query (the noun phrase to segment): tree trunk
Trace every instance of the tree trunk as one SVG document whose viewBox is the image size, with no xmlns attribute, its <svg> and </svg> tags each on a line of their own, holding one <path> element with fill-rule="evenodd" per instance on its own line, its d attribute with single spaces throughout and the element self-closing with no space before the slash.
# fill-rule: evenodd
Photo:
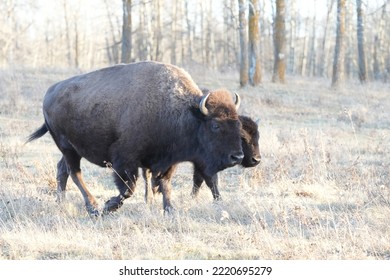
<svg viewBox="0 0 390 280">
<path fill-rule="evenodd" d="M 179 6 L 178 0 L 173 0 L 172 7 L 172 13 L 171 32 L 171 56 L 170 61 L 172 64 L 176 64 L 177 62 L 176 50 L 177 46 L 177 26 L 178 8 L 178 4 Z"/>
<path fill-rule="evenodd" d="M 123 16 L 122 37 L 122 47 L 121 62 L 123 63 L 127 63 L 131 62 L 132 40 L 132 25 L 131 8 L 132 0 L 123 0 Z"/>
<path fill-rule="evenodd" d="M 186 24 L 187 30 L 186 28 L 187 38 L 187 49 L 186 64 L 188 65 L 192 62 L 193 58 L 193 31 L 192 33 L 193 28 L 193 24 L 189 16 L 188 0 L 186 0 L 185 3 L 185 10 Z"/>
<path fill-rule="evenodd" d="M 354 64 L 355 52 L 354 47 L 356 46 L 355 43 L 355 38 L 351 38 L 356 34 L 354 34 L 353 29 L 355 25 L 355 23 L 353 20 L 354 5 L 355 4 L 350 1 L 346 1 L 345 12 L 345 33 L 344 31 L 345 37 L 344 45 L 345 53 L 344 57 L 345 63 L 344 76 L 348 78 L 348 79 L 352 79 L 353 74 L 354 70 L 355 70 L 353 66 Z"/>
<path fill-rule="evenodd" d="M 71 59 L 71 47 L 70 34 L 70 30 L 68 14 L 67 9 L 66 1 L 65 0 L 63 1 L 64 15 L 65 25 L 66 31 L 65 29 L 66 35 L 65 33 L 66 39 L 66 48 L 67 46 L 66 54 L 68 65 L 69 66 L 73 65 L 72 64 Z"/>
<path fill-rule="evenodd" d="M 251 85 L 256 86 L 260 84 L 262 79 L 261 74 L 260 52 L 259 17 L 259 9 L 258 0 L 250 0 L 249 9 L 249 80 Z"/>
<path fill-rule="evenodd" d="M 309 46 L 308 48 L 309 42 L 309 37 L 308 39 L 309 29 L 309 20 L 308 16 L 305 20 L 305 34 L 303 40 L 302 54 L 301 67 L 300 72 L 301 76 L 305 76 L 306 74 L 308 52 Z"/>
<path fill-rule="evenodd" d="M 105 5 L 105 8 L 107 12 L 108 23 L 110 27 L 110 32 L 105 36 L 111 36 L 111 41 L 106 37 L 105 39 L 107 56 L 110 64 L 115 64 L 119 63 L 120 59 L 119 56 L 120 40 L 116 38 L 116 32 L 117 28 L 114 23 L 113 17 L 110 10 L 110 6 L 108 2 L 110 0 L 106 0 L 104 1 Z"/>
<path fill-rule="evenodd" d="M 384 68 L 385 68 L 383 48 L 384 42 L 384 31 L 386 12 L 386 7 L 387 3 L 385 3 L 382 7 L 382 12 L 381 16 L 375 36 L 374 44 L 373 57 L 373 71 L 374 77 L 375 79 L 379 79 L 384 78 L 385 74 L 384 73 Z"/>
<path fill-rule="evenodd" d="M 80 53 L 80 49 L 79 51 L 80 45 L 79 40 L 80 40 L 79 36 L 79 32 L 77 20 L 76 18 L 74 21 L 74 34 L 75 32 L 74 47 L 75 54 L 74 57 L 74 63 L 76 68 L 79 68 L 80 61 L 79 57 Z"/>
<path fill-rule="evenodd" d="M 297 13 L 296 6 L 296 2 L 295 0 L 291 0 L 290 11 L 290 38 L 289 51 L 288 72 L 292 74 L 296 73 L 295 72 L 295 51 L 296 31 L 296 17 Z"/>
<path fill-rule="evenodd" d="M 312 20 L 312 30 L 311 34 L 312 34 L 310 50 L 309 60 L 309 64 L 308 75 L 311 76 L 316 76 L 316 63 L 317 51 L 316 53 L 317 47 L 317 36 L 316 32 L 317 28 L 316 10 L 316 1 L 314 1 L 314 12 Z"/>
<path fill-rule="evenodd" d="M 272 81 L 274 82 L 278 82 L 285 83 L 285 72 L 286 68 L 285 59 L 285 40 L 286 42 L 285 33 L 285 0 L 276 0 L 276 14 L 274 22 L 274 67 Z"/>
<path fill-rule="evenodd" d="M 359 73 L 359 78 L 360 82 L 365 83 L 367 80 L 366 59 L 364 46 L 365 48 L 364 29 L 364 21 L 363 23 L 364 12 L 362 6 L 362 0 L 356 0 L 357 10 L 357 35 L 358 51 Z"/>
<path fill-rule="evenodd" d="M 345 51 L 344 47 L 345 27 L 345 8 L 346 0 L 338 0 L 337 5 L 337 24 L 336 43 L 334 53 L 333 67 L 332 82 L 332 87 L 336 87 L 340 86 L 341 82 L 343 81 L 344 75 L 344 61 Z"/>
<path fill-rule="evenodd" d="M 248 51 L 247 32 L 247 28 L 246 13 L 245 14 L 246 6 L 246 1 L 244 0 L 238 0 L 239 12 L 239 25 L 240 47 L 240 85 L 241 87 L 245 87 L 248 83 Z"/>
<path fill-rule="evenodd" d="M 206 25 L 207 23 L 206 29 L 203 31 L 206 32 L 205 52 L 206 56 L 206 65 L 211 68 L 214 69 L 216 68 L 216 54 L 215 47 L 214 26 L 214 22 L 212 18 L 212 1 L 208 2 L 208 3 L 206 14 Z"/>
<path fill-rule="evenodd" d="M 162 41 L 163 37 L 162 32 L 162 17 L 161 0 L 157 0 L 156 3 L 156 10 L 157 16 L 155 34 L 155 59 L 156 61 L 160 61 L 162 58 Z"/>
<path fill-rule="evenodd" d="M 327 15 L 324 30 L 324 35 L 322 43 L 322 50 L 321 61 L 319 71 L 320 76 L 327 77 L 328 77 L 328 51 L 329 41 L 327 36 L 328 34 L 328 29 L 330 18 L 334 3 L 335 0 L 330 0 L 328 7 Z"/>
</svg>

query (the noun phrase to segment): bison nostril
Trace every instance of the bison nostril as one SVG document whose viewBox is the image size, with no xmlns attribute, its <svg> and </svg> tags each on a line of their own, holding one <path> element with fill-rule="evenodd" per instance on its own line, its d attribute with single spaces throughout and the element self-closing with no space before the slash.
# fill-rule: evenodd
<svg viewBox="0 0 390 280">
<path fill-rule="evenodd" d="M 244 154 L 240 152 L 241 153 L 237 153 L 230 156 L 231 163 L 233 164 L 237 164 L 241 162 L 244 157 Z"/>
<path fill-rule="evenodd" d="M 261 159 L 261 156 L 255 156 L 253 157 L 252 158 L 252 162 L 257 163 L 259 163 Z"/>
</svg>

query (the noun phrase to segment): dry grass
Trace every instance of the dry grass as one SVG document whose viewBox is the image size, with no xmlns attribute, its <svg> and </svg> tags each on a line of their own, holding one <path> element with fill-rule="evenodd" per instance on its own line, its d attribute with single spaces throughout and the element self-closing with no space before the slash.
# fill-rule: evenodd
<svg viewBox="0 0 390 280">
<path fill-rule="evenodd" d="M 262 160 L 261 166 L 251 169 L 232 168 L 220 173 L 220 189 L 224 200 L 213 204 L 210 192 L 204 187 L 196 200 L 190 198 L 191 180 L 191 166 L 183 163 L 174 179 L 173 199 L 177 210 L 173 217 L 163 214 L 160 196 L 152 206 L 144 204 L 142 179 L 138 183 L 138 190 L 117 213 L 92 221 L 84 209 L 82 197 L 76 187 L 70 182 L 67 202 L 59 206 L 55 201 L 55 171 L 59 153 L 49 135 L 26 146 L 22 144 L 29 134 L 42 123 L 41 101 L 47 87 L 54 82 L 75 74 L 70 71 L 42 71 L 35 69 L 7 69 L 0 72 L 0 259 L 318 259 L 390 259 L 390 159 L 390 117 L 389 84 L 371 84 L 364 86 L 350 83 L 342 90 L 334 91 L 329 88 L 327 81 L 290 78 L 288 85 L 277 85 L 266 82 L 259 88 L 236 89 L 236 76 L 192 71 L 193 76 L 205 86 L 213 88 L 222 86 L 239 91 L 243 99 L 241 113 L 260 119 Z M 111 180 L 111 172 L 83 162 L 85 178 L 100 205 L 117 192 Z"/>
</svg>

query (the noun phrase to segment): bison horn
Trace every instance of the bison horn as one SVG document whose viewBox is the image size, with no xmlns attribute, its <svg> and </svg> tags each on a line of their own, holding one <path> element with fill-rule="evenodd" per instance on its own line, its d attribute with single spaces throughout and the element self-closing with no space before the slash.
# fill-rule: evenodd
<svg viewBox="0 0 390 280">
<path fill-rule="evenodd" d="M 238 93 L 234 92 L 234 93 L 236 97 L 236 98 L 235 104 L 237 111 L 240 105 L 241 101 L 240 95 L 239 97 Z"/>
<path fill-rule="evenodd" d="M 206 105 L 206 102 L 210 94 L 210 92 L 202 98 L 199 104 L 199 107 L 202 114 L 206 116 L 209 114 L 208 110 L 205 105 Z"/>
</svg>

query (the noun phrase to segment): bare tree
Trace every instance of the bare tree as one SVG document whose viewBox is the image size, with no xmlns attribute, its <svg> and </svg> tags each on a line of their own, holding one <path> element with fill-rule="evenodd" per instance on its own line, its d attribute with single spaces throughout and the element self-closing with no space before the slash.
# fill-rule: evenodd
<svg viewBox="0 0 390 280">
<path fill-rule="evenodd" d="M 236 11 L 237 9 L 236 0 L 224 0 L 224 6 L 223 13 L 224 25 L 222 41 L 223 41 L 222 47 L 223 45 L 222 67 L 227 67 L 229 68 L 235 65 L 239 65 L 237 63 L 239 57 L 238 36 L 230 36 L 236 32 L 237 26 L 237 22 Z"/>
<path fill-rule="evenodd" d="M 344 47 L 345 27 L 345 14 L 346 0 L 338 0 L 337 5 L 337 24 L 336 43 L 334 51 L 333 69 L 332 80 L 332 87 L 338 87 L 343 79 L 344 73 L 344 59 L 345 51 Z"/>
<path fill-rule="evenodd" d="M 346 1 L 345 6 L 345 21 L 344 44 L 344 78 L 352 79 L 355 69 L 354 64 L 356 64 L 354 60 L 356 56 L 356 41 L 355 34 L 353 30 L 356 26 L 356 21 L 353 20 L 354 13 L 355 9 L 354 5 L 355 5 L 354 1 Z"/>
<path fill-rule="evenodd" d="M 216 57 L 215 53 L 216 53 L 215 47 L 214 26 L 212 18 L 212 1 L 209 1 L 208 4 L 206 15 L 206 25 L 207 23 L 206 30 L 202 31 L 206 33 L 205 51 L 206 57 L 206 65 L 212 68 L 216 68 Z"/>
<path fill-rule="evenodd" d="M 66 43 L 66 54 L 68 65 L 69 66 L 71 66 L 71 47 L 70 32 L 69 19 L 67 5 L 65 0 L 63 0 L 64 17 L 65 25 L 66 31 L 65 29 Z"/>
<path fill-rule="evenodd" d="M 317 28 L 316 10 L 317 12 L 316 1 L 313 2 L 314 6 L 314 11 L 312 21 L 312 30 L 311 35 L 312 35 L 310 48 L 309 61 L 308 72 L 309 76 L 315 76 L 316 74 L 316 67 L 317 47 L 317 36 L 316 31 L 318 27 Z"/>
<path fill-rule="evenodd" d="M 154 40 L 153 48 L 154 46 L 154 60 L 158 61 L 162 59 L 162 40 L 163 36 L 162 31 L 162 17 L 161 0 L 155 0 L 154 3 L 154 12 L 156 13 L 152 13 L 155 15 L 154 22 L 155 22 L 153 38 Z"/>
<path fill-rule="evenodd" d="M 295 64 L 296 60 L 295 56 L 296 48 L 295 43 L 296 45 L 296 19 L 297 15 L 296 4 L 296 0 L 291 0 L 290 3 L 290 21 L 289 19 L 290 27 L 290 33 L 289 40 L 290 38 L 289 47 L 289 54 L 288 69 L 289 73 L 294 74 L 295 72 Z"/>
<path fill-rule="evenodd" d="M 378 26 L 377 26 L 376 30 L 374 43 L 373 50 L 373 70 L 374 78 L 377 79 L 384 77 L 384 70 L 385 66 L 384 59 L 384 55 L 383 51 L 384 45 L 384 33 L 386 22 L 385 24 L 386 12 L 386 7 L 389 2 L 388 0 L 382 7 L 382 11 Z"/>
<path fill-rule="evenodd" d="M 189 16 L 189 9 L 188 4 L 189 6 L 189 0 L 186 0 L 185 3 L 185 11 L 186 27 L 187 49 L 187 63 L 192 62 L 193 58 L 193 24 Z"/>
<path fill-rule="evenodd" d="M 364 15 L 364 11 L 362 7 L 362 0 L 356 0 L 357 16 L 357 31 L 358 51 L 359 73 L 359 78 L 362 83 L 366 82 L 367 80 L 366 60 L 365 53 L 364 25 L 364 18 L 363 20 Z"/>
<path fill-rule="evenodd" d="M 332 12 L 333 7 L 335 0 L 329 0 L 328 5 L 327 15 L 326 17 L 324 29 L 324 34 L 322 40 L 322 46 L 321 48 L 322 54 L 320 57 L 319 75 L 327 77 L 328 75 L 328 47 L 329 43 L 328 34 L 328 28 L 330 20 L 330 16 Z"/>
<path fill-rule="evenodd" d="M 123 2 L 123 17 L 122 38 L 122 47 L 121 62 L 123 63 L 127 63 L 131 62 L 132 40 L 132 17 L 131 13 L 132 7 L 132 0 L 122 0 Z"/>
<path fill-rule="evenodd" d="M 172 36 L 171 40 L 171 44 L 170 48 L 171 54 L 170 62 L 173 64 L 176 64 L 177 62 L 176 50 L 177 46 L 177 31 L 178 27 L 177 25 L 179 9 L 178 7 L 180 4 L 178 0 L 173 0 L 172 3 L 172 12 L 171 31 L 171 36 Z"/>
<path fill-rule="evenodd" d="M 285 0 L 276 0 L 276 14 L 274 22 L 274 65 L 272 81 L 274 82 L 278 82 L 285 83 L 285 72 L 286 68 L 285 59 L 285 40 L 286 42 L 285 33 Z"/>
<path fill-rule="evenodd" d="M 260 50 L 259 19 L 259 5 L 258 0 L 250 0 L 249 7 L 249 79 L 251 86 L 255 86 L 260 84 L 262 79 L 261 74 Z"/>
<path fill-rule="evenodd" d="M 110 32 L 107 34 L 105 39 L 106 43 L 106 50 L 108 58 L 110 64 L 114 64 L 119 63 L 120 40 L 117 36 L 116 27 L 114 23 L 112 12 L 110 10 L 109 2 L 108 0 L 104 0 L 105 6 L 107 12 L 108 22 L 110 28 Z M 108 37 L 109 35 L 111 38 L 110 40 Z"/>
<path fill-rule="evenodd" d="M 243 87 L 247 85 L 249 77 L 248 76 L 248 46 L 247 33 L 247 29 L 246 12 L 245 14 L 246 6 L 246 1 L 244 0 L 238 0 L 239 12 L 239 26 L 240 48 L 240 86 Z"/>
<path fill-rule="evenodd" d="M 309 41 L 308 35 L 309 37 L 309 17 L 306 17 L 305 22 L 305 34 L 303 40 L 302 50 L 301 63 L 300 68 L 301 66 L 300 72 L 301 76 L 305 76 L 306 74 L 307 63 L 308 59 Z"/>
<path fill-rule="evenodd" d="M 138 6 L 139 8 L 138 12 L 139 18 L 139 23 L 137 31 L 138 36 L 137 37 L 137 58 L 141 60 L 149 60 L 152 54 L 151 47 L 152 49 L 151 34 L 152 34 L 151 29 L 151 22 L 149 18 L 150 13 L 149 10 L 151 3 L 147 0 L 140 1 Z"/>
</svg>

